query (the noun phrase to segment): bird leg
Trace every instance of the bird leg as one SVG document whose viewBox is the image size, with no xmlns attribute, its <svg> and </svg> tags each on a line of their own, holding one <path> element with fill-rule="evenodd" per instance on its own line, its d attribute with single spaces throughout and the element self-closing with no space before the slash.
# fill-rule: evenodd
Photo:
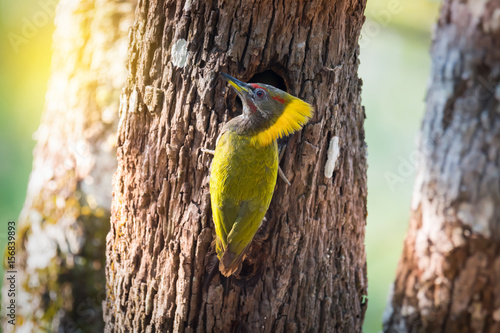
<svg viewBox="0 0 500 333">
<path fill-rule="evenodd" d="M 291 184 L 290 182 L 285 175 L 283 171 L 279 165 L 278 163 L 278 173 L 279 175 L 282 179 L 287 185 L 291 186 Z M 279 156 L 279 162 L 280 164 L 282 157 L 283 159 L 285 148 L 286 150 L 286 144 L 281 148 Z"/>
</svg>

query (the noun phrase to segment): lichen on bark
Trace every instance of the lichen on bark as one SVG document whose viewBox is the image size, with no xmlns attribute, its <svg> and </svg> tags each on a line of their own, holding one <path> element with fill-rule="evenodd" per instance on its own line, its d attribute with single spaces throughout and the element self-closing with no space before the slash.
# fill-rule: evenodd
<svg viewBox="0 0 500 333">
<path fill-rule="evenodd" d="M 16 265 L 18 278 L 16 326 L 7 324 L 5 315 L 3 323 L 4 333 L 14 330 L 55 332 L 62 331 L 97 332 L 103 330 L 102 309 L 105 282 L 104 267 L 105 236 L 109 228 L 109 215 L 111 200 L 111 177 L 117 166 L 115 149 L 119 94 L 126 77 L 125 67 L 127 32 L 133 18 L 134 1 L 90 0 L 61 0 L 56 11 L 52 69 L 41 125 L 35 134 L 37 142 L 26 200 L 19 220 Z"/>
</svg>

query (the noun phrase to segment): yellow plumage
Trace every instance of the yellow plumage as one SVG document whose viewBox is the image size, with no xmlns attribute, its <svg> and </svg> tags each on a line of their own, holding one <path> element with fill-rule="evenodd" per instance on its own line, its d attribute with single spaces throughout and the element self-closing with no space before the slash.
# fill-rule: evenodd
<svg viewBox="0 0 500 333">
<path fill-rule="evenodd" d="M 274 140 L 288 135 L 300 129 L 303 125 L 307 123 L 313 113 L 313 109 L 311 105 L 297 98 L 290 96 L 292 98 L 285 108 L 283 112 L 276 121 L 276 122 L 267 129 L 253 136 L 251 141 L 254 143 L 258 142 L 259 144 L 264 146 L 269 144 Z"/>
<path fill-rule="evenodd" d="M 252 144 L 250 138 L 241 136 L 232 131 L 228 131 L 220 137 L 215 151 L 210 180 L 210 187 L 213 217 L 216 228 L 216 251 L 220 260 L 220 270 L 225 276 L 234 273 L 243 259 L 244 252 L 256 233 L 269 206 L 276 182 L 278 165 L 278 150 L 276 142 L 264 147 Z"/>
</svg>

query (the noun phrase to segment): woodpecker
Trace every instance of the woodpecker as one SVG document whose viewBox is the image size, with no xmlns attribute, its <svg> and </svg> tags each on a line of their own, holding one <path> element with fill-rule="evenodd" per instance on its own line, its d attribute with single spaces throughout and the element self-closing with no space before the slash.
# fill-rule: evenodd
<svg viewBox="0 0 500 333">
<path fill-rule="evenodd" d="M 279 159 L 277 139 L 290 134 L 302 128 L 313 115 L 313 109 L 311 105 L 273 86 L 257 83 L 244 83 L 222 72 L 222 75 L 236 92 L 242 101 L 243 113 L 226 123 L 217 140 L 211 168 L 210 183 L 211 204 L 216 234 L 215 245 L 219 263 L 219 270 L 225 276 L 229 276 L 239 271 L 246 252 L 254 237 L 269 207 L 277 179 Z"/>
</svg>

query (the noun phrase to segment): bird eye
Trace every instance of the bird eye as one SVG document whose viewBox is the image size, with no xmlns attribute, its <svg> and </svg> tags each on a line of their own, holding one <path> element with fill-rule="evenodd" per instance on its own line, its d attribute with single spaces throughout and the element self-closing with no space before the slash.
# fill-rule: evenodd
<svg viewBox="0 0 500 333">
<path fill-rule="evenodd" d="M 265 93 L 264 90 L 260 89 L 258 89 L 257 91 L 256 89 L 255 95 L 260 98 L 264 97 Z"/>
</svg>

